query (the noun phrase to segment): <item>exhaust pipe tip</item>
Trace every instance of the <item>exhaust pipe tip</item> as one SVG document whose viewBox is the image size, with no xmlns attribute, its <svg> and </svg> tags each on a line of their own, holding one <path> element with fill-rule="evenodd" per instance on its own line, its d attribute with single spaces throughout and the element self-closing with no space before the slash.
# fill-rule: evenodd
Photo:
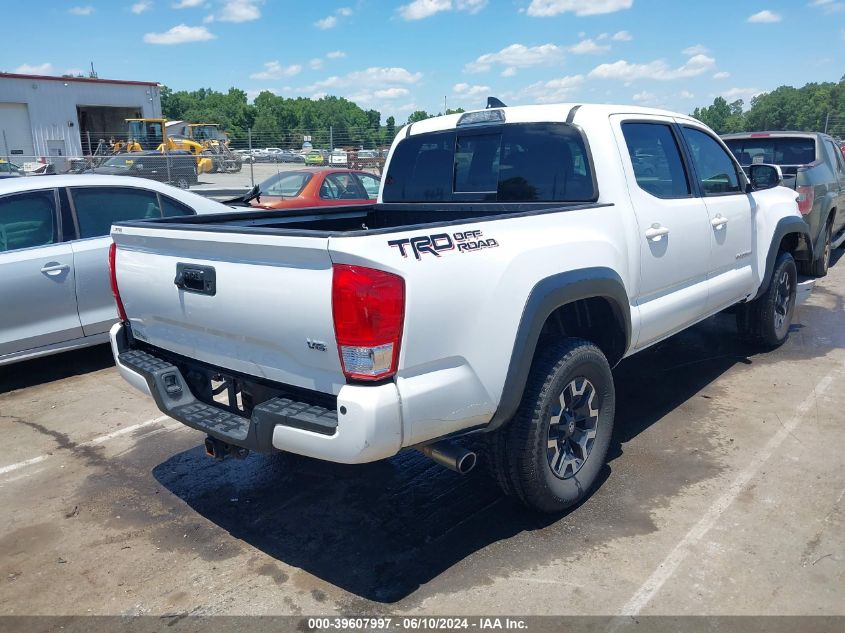
<svg viewBox="0 0 845 633">
<path fill-rule="evenodd" d="M 435 462 L 460 474 L 464 475 L 469 473 L 475 466 L 477 462 L 477 454 L 463 447 L 448 441 L 441 441 L 421 446 L 418 450 Z"/>
<path fill-rule="evenodd" d="M 464 475 L 469 473 L 476 466 L 477 456 L 475 452 L 468 451 L 457 460 L 457 472 Z"/>
</svg>

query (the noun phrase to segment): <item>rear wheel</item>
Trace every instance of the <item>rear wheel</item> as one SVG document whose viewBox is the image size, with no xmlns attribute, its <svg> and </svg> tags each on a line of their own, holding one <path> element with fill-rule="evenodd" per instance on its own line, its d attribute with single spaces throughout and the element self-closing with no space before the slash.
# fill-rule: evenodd
<svg viewBox="0 0 845 633">
<path fill-rule="evenodd" d="M 615 398 L 612 376 L 607 360 L 595 345 L 583 339 L 566 339 L 546 347 L 535 358 L 522 401 L 517 414 L 506 426 L 492 433 L 488 440 L 488 463 L 494 477 L 504 492 L 517 498 L 529 507 L 544 512 L 558 512 L 583 500 L 592 489 L 604 464 L 613 426 Z"/>
<path fill-rule="evenodd" d="M 738 306 L 737 315 L 737 325 L 741 334 L 753 343 L 767 347 L 777 347 L 783 344 L 788 336 L 794 312 L 797 287 L 797 274 L 795 262 L 791 254 L 783 251 L 777 258 L 772 276 L 765 292 L 754 301 Z"/>
<path fill-rule="evenodd" d="M 800 267 L 802 274 L 815 277 L 823 277 L 827 275 L 832 249 L 832 223 L 830 220 L 825 227 L 822 247 L 820 250 L 819 256 L 811 261 L 802 262 Z"/>
<path fill-rule="evenodd" d="M 177 177 L 175 184 L 178 188 L 183 189 L 188 189 L 190 186 L 190 182 L 187 176 L 181 175 Z"/>
</svg>

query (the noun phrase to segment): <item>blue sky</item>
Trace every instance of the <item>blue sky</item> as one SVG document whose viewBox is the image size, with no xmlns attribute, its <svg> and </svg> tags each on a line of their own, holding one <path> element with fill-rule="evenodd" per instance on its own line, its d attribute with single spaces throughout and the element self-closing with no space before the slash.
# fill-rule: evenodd
<svg viewBox="0 0 845 633">
<path fill-rule="evenodd" d="M 403 121 L 412 110 L 442 111 L 445 96 L 448 107 L 481 108 L 491 93 L 510 104 L 566 101 L 636 103 L 687 112 L 721 94 L 732 102 L 785 84 L 799 86 L 811 81 L 837 81 L 845 72 L 845 0 L 405 0 L 290 1 L 276 0 L 87 0 L 20 3 L 8 0 L 3 10 L 6 37 L 0 71 L 48 74 L 86 72 L 91 60 L 101 78 L 157 81 L 174 89 L 239 87 L 253 96 L 265 88 L 283 96 L 340 95 Z"/>
</svg>

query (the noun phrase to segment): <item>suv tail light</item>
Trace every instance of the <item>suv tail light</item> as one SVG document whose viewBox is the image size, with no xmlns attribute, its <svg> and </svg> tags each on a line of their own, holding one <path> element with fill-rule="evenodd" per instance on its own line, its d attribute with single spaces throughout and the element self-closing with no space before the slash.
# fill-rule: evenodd
<svg viewBox="0 0 845 633">
<path fill-rule="evenodd" d="M 807 215 L 812 211 L 814 199 L 814 188 L 811 186 L 807 186 L 801 185 L 796 188 L 798 195 L 797 199 L 799 210 L 802 215 Z"/>
<path fill-rule="evenodd" d="M 394 375 L 397 369 L 404 317 L 405 297 L 404 279 L 398 275 L 360 266 L 337 264 L 333 265 L 332 308 L 336 340 L 342 367 L 347 378 L 357 380 L 380 380 Z"/>
<path fill-rule="evenodd" d="M 115 243 L 112 243 L 109 250 L 109 262 L 110 282 L 112 293 L 114 297 L 119 317 L 122 322 L 128 321 L 120 295 L 116 275 L 116 252 L 117 248 Z"/>
</svg>

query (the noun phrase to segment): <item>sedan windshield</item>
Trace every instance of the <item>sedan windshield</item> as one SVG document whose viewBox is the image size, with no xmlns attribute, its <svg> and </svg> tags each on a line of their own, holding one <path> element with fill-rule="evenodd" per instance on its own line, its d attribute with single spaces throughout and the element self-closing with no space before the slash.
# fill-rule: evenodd
<svg viewBox="0 0 845 633">
<path fill-rule="evenodd" d="M 259 185 L 261 194 L 269 196 L 288 197 L 294 197 L 299 195 L 312 176 L 311 172 L 297 171 L 292 171 L 278 174 L 266 180 Z"/>
</svg>

